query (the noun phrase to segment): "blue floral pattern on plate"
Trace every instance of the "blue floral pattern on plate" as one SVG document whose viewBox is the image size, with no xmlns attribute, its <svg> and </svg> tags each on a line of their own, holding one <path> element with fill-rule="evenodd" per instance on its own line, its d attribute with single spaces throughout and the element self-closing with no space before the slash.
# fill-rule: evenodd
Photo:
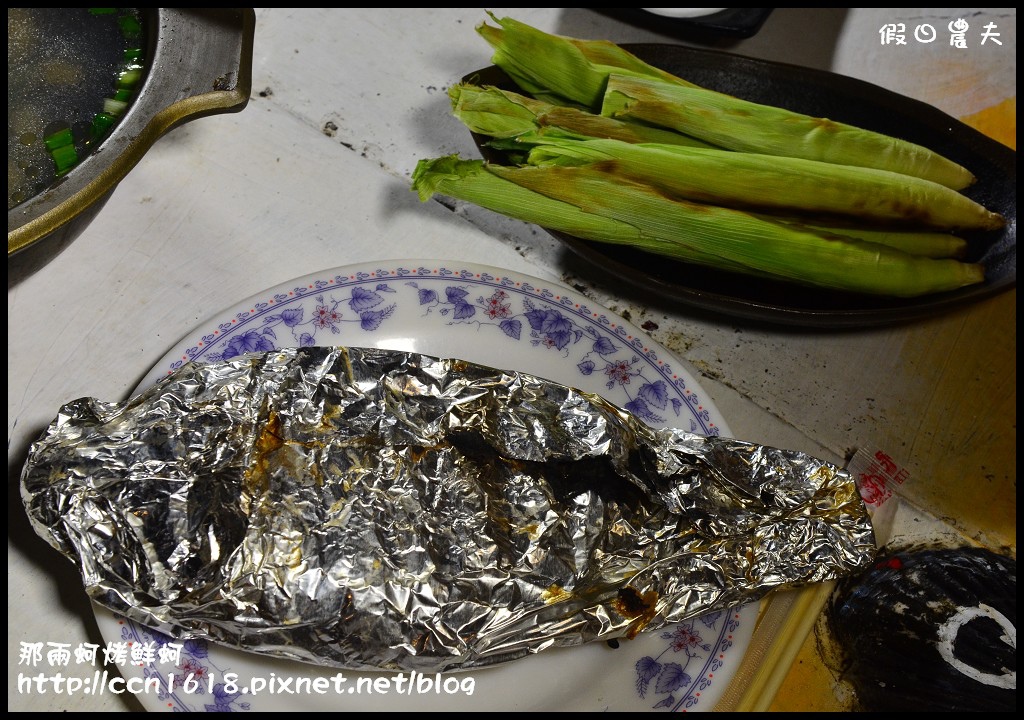
<svg viewBox="0 0 1024 720">
<path fill-rule="evenodd" d="M 700 700 L 701 693 L 709 688 L 714 681 L 714 673 L 722 667 L 724 654 L 733 644 L 733 634 L 739 627 L 741 616 L 734 611 L 711 612 L 693 620 L 675 624 L 660 632 L 660 638 L 670 641 L 658 656 L 645 655 L 636 662 L 636 688 L 641 699 L 653 695 L 656 701 L 651 705 L 652 709 L 680 710 L 693 708 Z"/>
<path fill-rule="evenodd" d="M 444 261 L 414 261 L 403 267 L 347 267 L 326 271 L 280 285 L 224 311 L 191 334 L 159 362 L 139 390 L 189 362 L 211 362 L 291 346 L 336 345 L 383 347 L 464 359 L 533 373 L 600 394 L 655 426 L 673 426 L 709 436 L 723 433 L 723 423 L 713 406 L 702 400 L 699 386 L 667 352 L 626 321 L 561 287 L 526 275 L 490 267 Z M 710 614 L 647 634 L 643 645 L 637 640 L 622 643 L 606 672 L 623 673 L 623 689 L 612 706 L 624 705 L 631 709 L 687 711 L 711 709 L 741 659 L 756 617 L 756 605 Z M 227 692 L 222 684 L 210 683 L 191 694 L 168 694 L 158 709 L 222 711 L 262 710 L 263 698 Z M 231 672 L 231 654 L 202 641 L 189 641 L 177 674 L 188 668 L 220 678 Z M 123 632 L 151 639 L 162 636 L 125 619 Z"/>
<path fill-rule="evenodd" d="M 251 301 L 250 307 L 219 323 L 167 365 L 167 373 L 190 361 L 221 361 L 252 352 L 264 352 L 283 347 L 369 343 L 401 309 L 418 308 L 422 321 L 442 333 L 460 325 L 478 330 L 481 343 L 517 343 L 573 361 L 579 381 L 591 375 L 603 379 L 601 394 L 651 424 L 687 422 L 685 429 L 707 435 L 721 434 L 701 399 L 645 339 L 617 318 L 579 302 L 560 289 L 545 288 L 507 273 L 500 275 L 468 269 L 420 266 L 416 268 L 378 269 L 312 279 L 285 292 L 281 291 Z"/>
<path fill-rule="evenodd" d="M 155 681 L 158 690 L 155 694 L 157 702 L 165 704 L 167 710 L 178 712 L 233 712 L 250 710 L 250 704 L 243 693 L 231 682 L 222 681 L 229 670 L 221 667 L 210 656 L 208 643 L 203 640 L 177 641 L 164 634 L 118 616 L 118 620 L 122 627 L 121 638 L 123 642 L 152 649 L 152 656 L 160 657 L 167 648 L 173 645 L 179 645 L 176 652 L 177 660 L 169 669 L 167 663 L 149 662 L 140 665 L 142 676 L 146 681 Z"/>
</svg>

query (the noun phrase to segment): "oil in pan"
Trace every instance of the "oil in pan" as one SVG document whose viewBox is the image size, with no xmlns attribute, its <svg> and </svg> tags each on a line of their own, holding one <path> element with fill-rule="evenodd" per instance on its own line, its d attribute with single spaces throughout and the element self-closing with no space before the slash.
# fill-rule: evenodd
<svg viewBox="0 0 1024 720">
<path fill-rule="evenodd" d="M 142 82 L 146 36 L 139 8 L 8 8 L 8 161 L 9 169 L 8 210 L 41 192 L 82 160 L 108 133 L 127 108 Z"/>
</svg>

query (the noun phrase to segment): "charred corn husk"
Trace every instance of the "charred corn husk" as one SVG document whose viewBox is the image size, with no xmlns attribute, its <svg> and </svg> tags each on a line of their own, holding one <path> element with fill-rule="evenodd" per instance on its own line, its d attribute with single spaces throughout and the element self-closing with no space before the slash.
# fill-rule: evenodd
<svg viewBox="0 0 1024 720">
<path fill-rule="evenodd" d="M 608 75 L 612 72 L 657 78 L 667 82 L 689 85 L 686 81 L 646 63 L 612 42 L 583 40 L 550 34 L 510 18 L 498 18 L 489 13 L 499 27 L 482 23 L 476 30 L 494 49 L 492 61 L 525 91 L 536 97 L 551 100 L 560 104 L 573 103 L 595 111 L 600 108 Z"/>
<path fill-rule="evenodd" d="M 507 139 L 531 135 L 546 135 L 552 132 L 565 136 L 605 138 L 631 143 L 653 143 L 682 145 L 696 147 L 712 147 L 707 143 L 674 131 L 609 118 L 577 108 L 558 105 L 492 86 L 479 86 L 468 83 L 460 83 L 451 87 L 448 92 L 454 115 L 473 132 L 494 138 Z"/>
<path fill-rule="evenodd" d="M 879 133 L 827 119 L 800 114 L 782 108 L 754 103 L 702 88 L 682 86 L 658 79 L 613 74 L 608 77 L 601 113 L 610 117 L 643 122 L 694 136 L 716 146 L 737 151 L 802 158 L 825 162 L 874 168 L 923 178 L 959 191 L 974 182 L 974 176 L 962 166 L 922 146 Z"/>
<path fill-rule="evenodd" d="M 644 251 L 722 269 L 792 281 L 806 285 L 865 293 L 908 297 L 955 289 L 984 280 L 982 267 L 954 260 L 917 257 L 882 245 L 812 231 L 759 218 L 745 212 L 668 198 L 654 188 L 589 167 L 504 167 L 449 157 L 420 161 L 413 174 L 413 187 L 423 201 L 437 193 L 464 200 L 500 213 L 589 240 L 627 244 Z"/>
<path fill-rule="evenodd" d="M 950 233 L 869 227 L 853 222 L 838 224 L 829 224 L 799 219 L 790 216 L 768 215 L 764 219 L 798 226 L 816 232 L 832 235 L 841 235 L 851 238 L 885 245 L 913 255 L 935 258 L 962 258 L 967 254 L 968 244 L 965 238 Z"/>
<path fill-rule="evenodd" d="M 636 228 L 621 222 L 591 214 L 570 203 L 554 200 L 521 187 L 490 172 L 494 168 L 478 160 L 462 160 L 455 156 L 446 156 L 440 158 L 419 160 L 412 176 L 412 189 L 417 192 L 421 201 L 426 201 L 436 194 L 452 197 L 528 222 L 536 223 L 553 228 L 572 228 L 592 239 L 610 243 L 629 244 L 638 240 L 640 235 Z"/>
<path fill-rule="evenodd" d="M 988 230 L 1002 228 L 1005 219 L 955 190 L 928 180 L 878 169 L 755 153 L 649 144 L 633 144 L 599 138 L 581 139 L 552 137 L 535 139 L 527 158 L 531 165 L 595 165 L 607 172 L 648 184 L 674 196 L 716 205 L 759 210 L 772 210 L 854 218 L 867 222 L 891 223 L 899 227 L 944 230 Z"/>
</svg>

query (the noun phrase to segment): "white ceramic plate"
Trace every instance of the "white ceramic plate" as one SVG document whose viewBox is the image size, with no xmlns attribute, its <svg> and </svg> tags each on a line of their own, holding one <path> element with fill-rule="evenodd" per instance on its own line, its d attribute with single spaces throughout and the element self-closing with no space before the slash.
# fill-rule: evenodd
<svg viewBox="0 0 1024 720">
<path fill-rule="evenodd" d="M 657 15 L 673 18 L 693 18 L 702 17 L 720 12 L 727 8 L 640 8 L 645 11 Z"/>
<path fill-rule="evenodd" d="M 144 388 L 188 361 L 207 362 L 295 345 L 349 345 L 419 352 L 522 371 L 600 394 L 656 426 L 672 426 L 707 435 L 730 434 L 724 420 L 680 362 L 633 325 L 557 284 L 506 270 L 454 261 L 412 260 L 326 270 L 273 287 L 215 315 L 187 336 L 158 363 L 138 389 Z M 161 652 L 169 638 L 96 606 L 98 624 L 106 643 L 129 643 L 141 652 L 119 668 L 126 679 L 151 683 L 135 694 L 147 709 L 179 711 L 414 710 L 711 710 L 726 688 L 750 641 L 759 606 L 753 604 L 643 633 L 637 639 L 545 651 L 504 665 L 442 676 L 414 677 L 392 673 L 362 673 L 269 658 L 198 641 L 185 642 L 177 663 Z M 168 692 L 172 672 L 176 679 Z"/>
</svg>

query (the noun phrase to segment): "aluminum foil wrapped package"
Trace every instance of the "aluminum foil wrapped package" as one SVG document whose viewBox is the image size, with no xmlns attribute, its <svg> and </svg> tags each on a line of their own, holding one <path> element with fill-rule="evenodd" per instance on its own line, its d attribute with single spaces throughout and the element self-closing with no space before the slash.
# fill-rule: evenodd
<svg viewBox="0 0 1024 720">
<path fill-rule="evenodd" d="M 551 647 L 624 637 L 703 613 L 759 599 L 774 588 L 847 576 L 870 565 L 876 550 L 871 522 L 849 473 L 808 455 L 734 440 L 651 428 L 602 398 L 525 374 L 405 352 L 355 348 L 301 348 L 248 356 L 221 363 L 185 366 L 128 402 L 109 403 L 87 398 L 68 403 L 31 449 L 22 477 L 22 498 L 37 532 L 79 565 L 89 596 L 114 611 L 178 637 L 200 637 L 250 651 L 347 668 L 440 671 L 505 662 Z"/>
</svg>

